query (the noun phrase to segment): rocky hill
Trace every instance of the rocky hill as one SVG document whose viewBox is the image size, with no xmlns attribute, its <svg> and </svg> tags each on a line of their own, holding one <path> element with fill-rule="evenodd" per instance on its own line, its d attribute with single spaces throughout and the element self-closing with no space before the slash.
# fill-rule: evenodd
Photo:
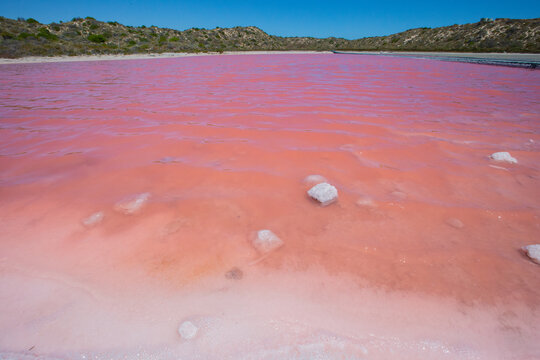
<svg viewBox="0 0 540 360">
<path fill-rule="evenodd" d="M 421 28 L 408 30 L 394 35 L 348 40 L 341 38 L 283 37 L 270 35 L 256 27 L 244 27 L 205 29 L 192 28 L 184 31 L 155 27 L 137 27 L 127 26 L 114 22 L 102 22 L 90 17 L 84 18 L 75 18 L 68 22 L 42 24 L 33 19 L 20 19 L 16 20 L 0 17 L 0 57 L 9 58 L 28 56 L 78 55 L 87 54 L 119 54 L 181 52 L 211 52 L 265 50 L 375 50 L 395 51 L 400 50 L 498 52 L 540 52 L 540 19 L 519 20 L 515 19 L 483 19 L 477 23 L 436 28 Z"/>
</svg>

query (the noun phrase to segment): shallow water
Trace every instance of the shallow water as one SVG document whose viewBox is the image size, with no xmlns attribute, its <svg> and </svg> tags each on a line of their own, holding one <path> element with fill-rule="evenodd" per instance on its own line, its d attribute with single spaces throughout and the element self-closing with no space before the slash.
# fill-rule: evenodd
<svg viewBox="0 0 540 360">
<path fill-rule="evenodd" d="M 214 359 L 532 359 L 540 357 L 540 267 L 521 254 L 520 248 L 540 240 L 540 71 L 413 59 L 321 54 L 188 57 L 168 59 L 0 65 L 0 350 L 0 359 L 71 358 Z M 322 208 L 305 194 L 310 186 L 303 180 L 314 173 L 323 176 L 339 190 L 339 201 Z M 271 229 L 285 244 L 261 257 L 250 241 L 259 229 Z M 176 330 L 187 319 L 199 327 L 196 338 L 184 341 Z M 495 163 L 488 155 L 508 150 L 519 164 Z"/>
</svg>

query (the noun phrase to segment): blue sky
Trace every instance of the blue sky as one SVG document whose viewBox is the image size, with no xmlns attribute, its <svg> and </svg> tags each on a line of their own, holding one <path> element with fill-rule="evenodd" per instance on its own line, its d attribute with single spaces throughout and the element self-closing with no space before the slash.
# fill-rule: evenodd
<svg viewBox="0 0 540 360">
<path fill-rule="evenodd" d="M 475 22 L 483 17 L 496 18 L 531 18 L 540 17 L 540 1 L 509 1 L 505 0 L 403 1 L 388 0 L 384 1 L 321 1 L 317 0 L 305 1 L 268 0 L 264 1 L 214 0 L 197 0 L 187 1 L 157 0 L 153 1 L 135 0 L 110 1 L 104 0 L 80 1 L 74 0 L 0 0 L 0 15 L 11 18 L 24 17 L 32 17 L 44 23 L 62 20 L 67 21 L 73 18 L 91 16 L 102 21 L 117 21 L 123 24 L 132 26 L 153 25 L 181 30 L 193 27 L 208 28 L 255 25 L 272 35 L 290 36 L 343 37 L 351 39 L 368 36 L 385 35 L 417 27 L 434 27 Z"/>
</svg>

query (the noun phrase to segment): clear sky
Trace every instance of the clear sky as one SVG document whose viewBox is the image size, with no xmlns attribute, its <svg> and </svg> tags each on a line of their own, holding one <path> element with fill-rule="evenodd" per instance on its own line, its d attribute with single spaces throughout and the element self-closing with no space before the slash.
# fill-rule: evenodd
<svg viewBox="0 0 540 360">
<path fill-rule="evenodd" d="M 193 27 L 207 28 L 255 25 L 271 35 L 292 36 L 301 36 L 358 38 L 367 36 L 386 35 L 418 27 L 434 27 L 475 22 L 483 17 L 492 18 L 531 18 L 540 17 L 540 1 L 476 0 L 459 0 L 447 1 L 443 0 L 417 1 L 392 0 L 380 1 L 337 1 L 303 0 L 297 1 L 275 0 L 258 1 L 224 0 L 193 0 L 189 1 L 171 0 L 124 0 L 118 1 L 96 0 L 1 0 L 0 5 L 0 15 L 11 18 L 32 17 L 43 23 L 67 21 L 73 18 L 90 16 L 103 21 L 117 21 L 123 24 L 132 26 L 153 25 L 181 30 Z"/>
</svg>

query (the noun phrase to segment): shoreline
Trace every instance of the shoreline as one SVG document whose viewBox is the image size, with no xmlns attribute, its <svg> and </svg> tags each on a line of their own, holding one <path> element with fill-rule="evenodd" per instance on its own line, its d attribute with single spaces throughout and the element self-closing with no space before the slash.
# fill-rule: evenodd
<svg viewBox="0 0 540 360">
<path fill-rule="evenodd" d="M 200 53 L 166 53 L 132 54 L 82 55 L 72 56 L 34 56 L 11 59 L 5 58 L 0 58 L 0 65 L 9 64 L 19 64 L 38 63 L 61 62 L 98 61 L 155 59 L 185 57 L 200 56 L 229 55 L 255 55 L 278 54 L 331 54 L 333 51 L 316 51 L 311 50 L 307 51 L 233 51 L 220 53 L 216 52 Z M 486 60 L 529 61 L 540 62 L 540 54 L 522 53 L 469 53 L 447 52 L 413 52 L 405 51 L 401 52 L 395 51 L 346 51 L 349 53 L 368 55 L 400 56 L 413 57 L 419 56 L 436 58 L 443 56 L 449 58 L 476 58 Z"/>
<path fill-rule="evenodd" d="M 131 54 L 127 55 L 123 54 L 91 55 L 63 56 L 53 56 L 49 57 L 35 56 L 25 57 L 12 59 L 4 58 L 0 58 L 0 65 L 7 64 L 47 63 L 52 62 L 67 62 L 90 61 L 128 60 L 154 59 L 171 58 L 183 57 L 202 56 L 227 55 L 254 55 L 277 54 L 331 54 L 331 51 L 232 51 L 220 53 L 216 52 L 200 53 L 161 53 L 139 54 Z"/>
</svg>

